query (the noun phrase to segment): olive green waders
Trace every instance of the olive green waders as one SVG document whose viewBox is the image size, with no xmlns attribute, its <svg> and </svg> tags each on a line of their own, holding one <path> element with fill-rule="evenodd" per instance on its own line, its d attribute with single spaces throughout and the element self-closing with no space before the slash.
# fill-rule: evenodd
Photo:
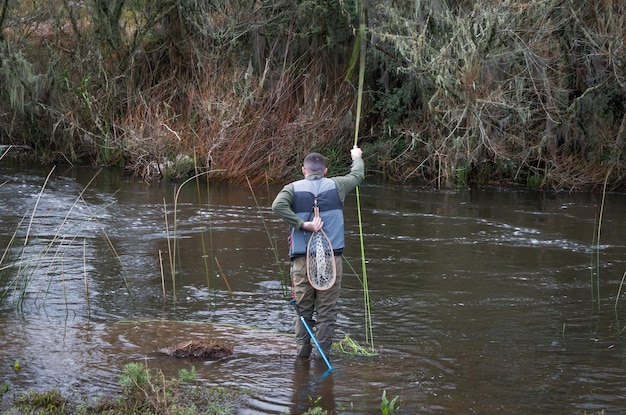
<svg viewBox="0 0 626 415">
<path fill-rule="evenodd" d="M 307 277 L 305 256 L 294 258 L 291 263 L 291 274 L 295 300 L 303 316 L 310 328 L 314 331 L 316 339 L 322 348 L 325 355 L 329 356 L 331 348 L 337 316 L 336 303 L 340 293 L 342 270 L 342 255 L 334 256 L 336 265 L 336 282 L 330 289 L 322 291 L 316 290 L 310 285 Z M 310 335 L 297 315 L 295 325 L 295 334 L 298 356 L 304 358 L 309 357 L 313 350 Z M 315 356 L 319 357 L 318 351 Z"/>
</svg>

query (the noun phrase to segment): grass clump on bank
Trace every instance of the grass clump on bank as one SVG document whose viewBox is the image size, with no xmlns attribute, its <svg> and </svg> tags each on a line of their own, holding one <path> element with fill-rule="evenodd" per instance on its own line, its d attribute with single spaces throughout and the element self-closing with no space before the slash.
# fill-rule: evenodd
<svg viewBox="0 0 626 415">
<path fill-rule="evenodd" d="M 235 410 L 252 392 L 234 387 L 219 387 L 194 384 L 195 376 L 194 368 L 180 370 L 176 377 L 166 378 L 161 370 L 149 368 L 145 363 L 130 363 L 124 366 L 123 371 L 119 376 L 120 392 L 118 397 L 104 397 L 93 399 L 82 397 L 66 396 L 54 389 L 42 392 L 31 391 L 15 394 L 10 402 L 9 384 L 5 386 L 5 391 L 0 396 L 1 407 L 4 415 L 35 414 L 48 415 L 89 414 L 112 415 L 154 414 L 181 415 L 226 415 L 233 414 Z"/>
<path fill-rule="evenodd" d="M 89 398 L 85 397 L 69 397 L 54 389 L 41 392 L 33 391 L 14 393 L 10 390 L 10 385 L 6 383 L 0 394 L 0 409 L 3 415 L 37 414 L 42 415 L 216 415 L 226 415 L 235 414 L 237 409 L 252 395 L 252 391 L 235 387 L 205 386 L 195 383 L 195 368 L 181 369 L 176 377 L 167 378 L 160 369 L 151 369 L 144 363 L 130 363 L 125 365 L 118 378 L 120 389 L 118 397 Z M 382 394 L 380 410 L 383 415 L 393 415 L 401 413 L 398 395 L 389 401 L 385 390 Z M 304 415 L 332 415 L 326 410 L 322 409 L 319 405 L 320 398 L 311 398 L 311 403 Z"/>
</svg>

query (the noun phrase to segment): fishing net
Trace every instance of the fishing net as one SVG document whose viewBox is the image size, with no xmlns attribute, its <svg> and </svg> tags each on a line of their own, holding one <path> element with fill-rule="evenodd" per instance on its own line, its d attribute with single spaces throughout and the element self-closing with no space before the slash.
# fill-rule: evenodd
<svg viewBox="0 0 626 415">
<path fill-rule="evenodd" d="M 309 241 L 307 248 L 307 276 L 311 285 L 318 290 L 326 290 L 330 288 L 334 285 L 336 278 L 336 268 L 332 246 L 329 239 L 323 231 L 318 231 L 313 234 Z"/>
<path fill-rule="evenodd" d="M 332 287 L 336 280 L 336 267 L 332 245 L 329 239 L 322 229 L 313 233 L 307 244 L 307 276 L 311 286 L 318 290 L 326 290 Z M 319 218 L 319 208 L 317 205 L 317 199 L 315 199 L 313 209 L 315 218 Z"/>
</svg>

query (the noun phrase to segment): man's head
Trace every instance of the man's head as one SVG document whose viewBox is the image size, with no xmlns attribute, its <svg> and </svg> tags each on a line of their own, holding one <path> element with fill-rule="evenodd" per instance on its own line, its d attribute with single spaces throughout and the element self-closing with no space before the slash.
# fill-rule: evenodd
<svg viewBox="0 0 626 415">
<path fill-rule="evenodd" d="M 310 153 L 305 157 L 303 165 L 302 171 L 305 176 L 314 174 L 319 175 L 326 175 L 327 171 L 325 163 L 325 158 L 321 154 L 317 153 Z"/>
</svg>

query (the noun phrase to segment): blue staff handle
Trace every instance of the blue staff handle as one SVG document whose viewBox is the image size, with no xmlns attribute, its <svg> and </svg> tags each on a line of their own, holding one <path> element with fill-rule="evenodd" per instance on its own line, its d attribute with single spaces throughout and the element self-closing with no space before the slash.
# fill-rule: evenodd
<svg viewBox="0 0 626 415">
<path fill-rule="evenodd" d="M 291 300 L 290 304 L 294 307 L 296 311 L 299 316 L 300 320 L 306 329 L 308 333 L 312 339 L 319 352 L 321 356 L 325 362 L 328 368 L 332 372 L 333 368 L 331 364 L 325 354 L 318 341 L 312 331 L 301 312 L 297 304 L 296 305 L 296 300 Z"/>
</svg>

